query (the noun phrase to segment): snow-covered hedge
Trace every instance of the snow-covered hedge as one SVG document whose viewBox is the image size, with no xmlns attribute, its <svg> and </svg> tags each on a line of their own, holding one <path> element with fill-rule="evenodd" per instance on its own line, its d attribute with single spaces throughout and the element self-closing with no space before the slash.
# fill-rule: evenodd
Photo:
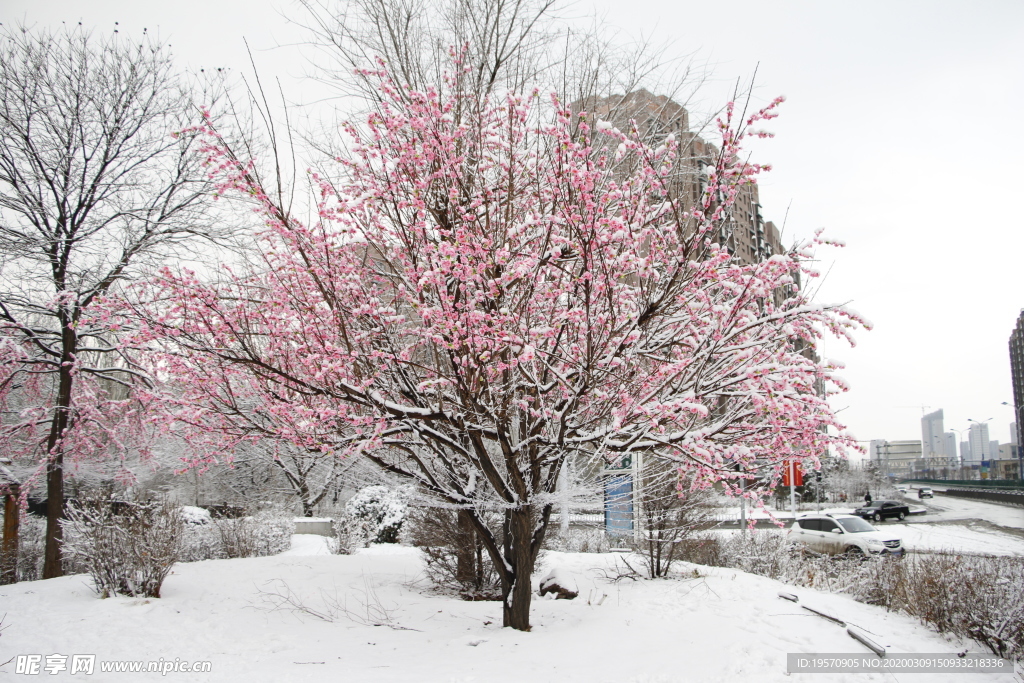
<svg viewBox="0 0 1024 683">
<path fill-rule="evenodd" d="M 564 552 L 581 553 L 601 553 L 608 552 L 610 547 L 607 536 L 601 528 L 570 528 L 567 533 L 561 533 L 558 529 L 549 528 L 544 545 L 545 549 Z"/>
<path fill-rule="evenodd" d="M 265 511 L 246 517 L 231 519 L 210 519 L 204 523 L 190 523 L 185 526 L 182 556 L 182 561 L 194 561 L 246 557 L 257 557 L 277 554 L 289 548 L 291 536 L 294 531 L 294 523 L 291 517 L 273 512 Z"/>
<path fill-rule="evenodd" d="M 407 505 L 401 493 L 381 485 L 362 488 L 347 502 L 345 510 L 348 517 L 363 524 L 368 540 L 378 543 L 398 543 L 399 535 L 407 513 Z"/>
<path fill-rule="evenodd" d="M 789 547 L 783 535 L 769 532 L 755 532 L 747 536 L 737 535 L 727 541 L 708 536 L 683 548 L 684 559 L 708 565 L 729 567 L 779 580 L 789 584 L 850 595 L 858 601 L 915 616 L 938 631 L 976 640 L 1001 657 L 1024 659 L 1024 578 L 1024 558 L 947 553 L 912 554 L 903 558 L 827 556 Z"/>
</svg>

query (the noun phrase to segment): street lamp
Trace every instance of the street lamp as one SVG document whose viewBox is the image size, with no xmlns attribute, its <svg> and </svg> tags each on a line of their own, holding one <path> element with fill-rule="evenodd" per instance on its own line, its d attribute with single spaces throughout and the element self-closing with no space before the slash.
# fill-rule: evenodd
<svg viewBox="0 0 1024 683">
<path fill-rule="evenodd" d="M 1016 406 L 1004 401 L 1000 404 L 1013 408 L 1016 416 L 1016 434 L 1018 459 L 1018 478 L 1024 481 L 1024 450 L 1022 447 L 1020 436 L 1021 432 L 1021 410 L 1024 410 L 1024 406 Z"/>
</svg>

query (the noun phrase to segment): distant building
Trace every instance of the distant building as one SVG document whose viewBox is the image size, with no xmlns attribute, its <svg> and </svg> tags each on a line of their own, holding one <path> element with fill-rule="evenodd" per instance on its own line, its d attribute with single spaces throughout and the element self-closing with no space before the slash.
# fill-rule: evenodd
<svg viewBox="0 0 1024 683">
<path fill-rule="evenodd" d="M 1018 445 L 1011 443 L 1003 444 L 998 447 L 998 460 L 1014 460 L 1018 459 Z"/>
<path fill-rule="evenodd" d="M 944 453 L 946 457 L 957 459 L 958 455 L 957 442 L 956 435 L 952 432 L 946 432 L 944 435 Z"/>
<path fill-rule="evenodd" d="M 962 441 L 960 444 L 960 458 L 962 463 L 966 465 L 972 461 L 970 445 L 969 441 Z"/>
<path fill-rule="evenodd" d="M 923 475 L 925 463 L 922 457 L 922 441 L 896 441 L 876 440 L 871 442 L 872 454 L 877 466 L 885 475 L 901 478 L 906 478 Z"/>
<path fill-rule="evenodd" d="M 1014 414 L 1016 419 L 1013 432 L 1013 443 L 1024 446 L 1024 439 L 1021 431 L 1024 424 L 1021 413 L 1024 408 L 1024 309 L 1022 309 L 1017 321 L 1016 326 L 1010 336 L 1009 343 L 1009 352 L 1011 364 L 1011 378 L 1013 393 Z M 1024 464 L 1021 460 L 1021 454 L 1018 450 L 1018 478 L 1024 478 Z"/>
<path fill-rule="evenodd" d="M 990 464 L 988 472 L 988 478 L 993 479 L 1011 480 L 1020 478 L 1019 471 L 1019 459 L 1020 455 L 1018 445 L 1011 443 L 999 445 L 996 453 Z"/>
<path fill-rule="evenodd" d="M 921 421 L 923 457 L 927 457 L 949 455 L 953 454 L 945 452 L 945 431 L 943 425 L 943 410 L 939 409 L 922 417 Z"/>
<path fill-rule="evenodd" d="M 658 144 L 670 134 L 674 135 L 678 144 L 676 166 L 671 176 L 665 179 L 667 193 L 688 206 L 698 203 L 708 184 L 708 169 L 713 168 L 719 153 L 718 148 L 689 129 L 689 112 L 683 106 L 663 95 L 654 95 L 643 88 L 623 95 L 587 99 L 572 103 L 571 108 L 577 112 L 584 111 L 599 120 L 607 121 L 620 130 L 628 132 L 634 122 L 641 138 L 650 144 Z M 725 247 L 740 262 L 750 264 L 759 262 L 785 252 L 779 231 L 773 222 L 763 220 L 757 183 L 751 182 L 740 186 L 729 216 L 714 239 Z"/>
<path fill-rule="evenodd" d="M 989 436 L 989 431 L 987 423 L 978 423 L 976 422 L 971 424 L 969 432 L 970 458 L 963 463 L 966 465 L 979 465 L 983 461 L 991 459 L 991 442 Z"/>
<path fill-rule="evenodd" d="M 1018 437 L 1017 432 L 1017 422 L 1010 422 L 1010 432 L 1011 438 L 1010 443 L 1015 446 L 1019 445 Z"/>
<path fill-rule="evenodd" d="M 883 446 L 888 442 L 884 440 L 879 440 L 871 440 L 869 446 L 869 456 L 871 460 L 876 462 L 881 460 L 881 455 L 883 451 Z"/>
</svg>

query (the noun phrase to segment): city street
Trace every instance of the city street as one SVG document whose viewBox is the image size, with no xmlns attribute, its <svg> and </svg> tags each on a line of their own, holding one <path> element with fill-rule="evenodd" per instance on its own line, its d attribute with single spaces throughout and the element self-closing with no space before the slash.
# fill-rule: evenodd
<svg viewBox="0 0 1024 683">
<path fill-rule="evenodd" d="M 1024 530 L 1024 507 L 944 495 L 940 488 L 935 488 L 936 497 L 932 499 L 918 500 L 915 494 L 905 497 L 911 506 L 920 505 L 927 509 L 926 515 L 910 517 L 909 523 L 928 523 L 977 519 L 1002 527 Z"/>
</svg>

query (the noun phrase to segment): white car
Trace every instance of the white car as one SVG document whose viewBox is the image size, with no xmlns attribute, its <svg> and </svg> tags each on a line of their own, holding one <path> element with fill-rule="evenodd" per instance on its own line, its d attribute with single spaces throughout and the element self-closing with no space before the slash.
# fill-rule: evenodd
<svg viewBox="0 0 1024 683">
<path fill-rule="evenodd" d="M 902 556 L 904 551 L 901 539 L 890 532 L 878 530 L 862 518 L 850 514 L 810 513 L 799 516 L 787 532 L 787 539 L 793 544 L 802 544 L 815 551 L 827 554 L 848 553 L 862 555 L 875 555 L 888 554 Z"/>
</svg>

